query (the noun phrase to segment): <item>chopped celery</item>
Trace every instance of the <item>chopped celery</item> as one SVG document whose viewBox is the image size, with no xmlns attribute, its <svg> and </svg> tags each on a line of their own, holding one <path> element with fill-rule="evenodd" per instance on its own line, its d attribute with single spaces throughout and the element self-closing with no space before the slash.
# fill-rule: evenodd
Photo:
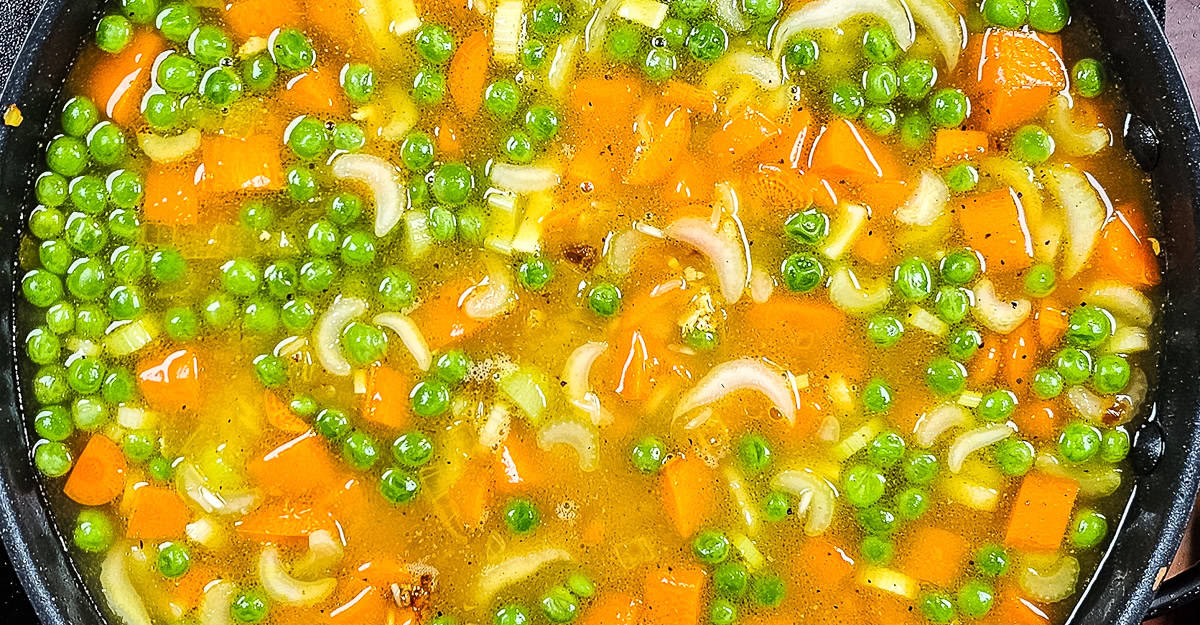
<svg viewBox="0 0 1200 625">
<path fill-rule="evenodd" d="M 433 244 L 433 237 L 428 226 L 428 217 L 424 212 L 415 210 L 405 212 L 405 240 L 407 253 L 409 260 L 418 260 L 428 254 Z"/>
<path fill-rule="evenodd" d="M 500 379 L 499 384 L 500 389 L 524 412 L 532 424 L 539 425 L 547 409 L 547 391 L 549 384 L 547 376 L 539 370 L 529 367 L 522 367 Z"/>
<path fill-rule="evenodd" d="M 511 242 L 510 247 L 513 251 L 528 254 L 534 254 L 539 251 L 543 220 L 553 208 L 552 198 L 548 192 L 539 192 L 530 196 L 525 209 L 521 222 Z"/>
<path fill-rule="evenodd" d="M 118 328 L 110 333 L 104 340 L 105 347 L 112 356 L 120 357 L 135 353 L 153 341 L 158 336 L 158 327 L 147 317 L 142 317 Z"/>
<path fill-rule="evenodd" d="M 511 254 L 513 238 L 516 232 L 519 218 L 519 208 L 516 194 L 504 192 L 495 192 L 487 194 L 487 202 L 490 213 L 488 232 L 484 242 L 486 248 L 505 255 Z"/>
<path fill-rule="evenodd" d="M 521 0 L 502 0 L 496 5 L 494 13 L 493 44 L 494 56 L 499 62 L 511 63 L 516 61 L 521 46 L 522 30 L 523 4 Z"/>
<path fill-rule="evenodd" d="M 667 15 L 668 9 L 667 5 L 655 0 L 624 0 L 617 10 L 617 16 L 641 24 L 653 30 L 658 29 Z"/>
<path fill-rule="evenodd" d="M 839 462 L 843 462 L 866 447 L 886 426 L 882 418 L 874 418 L 857 429 L 832 448 L 831 453 Z"/>
</svg>

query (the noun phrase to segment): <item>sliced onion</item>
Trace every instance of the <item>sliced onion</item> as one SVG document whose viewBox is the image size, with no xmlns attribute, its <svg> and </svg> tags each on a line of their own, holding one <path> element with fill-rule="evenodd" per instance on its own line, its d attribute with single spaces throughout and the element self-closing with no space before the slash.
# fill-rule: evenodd
<svg viewBox="0 0 1200 625">
<path fill-rule="evenodd" d="M 112 612 L 126 625 L 152 625 L 152 620 L 143 601 L 129 576 L 127 558 L 129 549 L 122 545 L 117 545 L 110 549 L 102 564 L 99 578 L 104 597 Z"/>
<path fill-rule="evenodd" d="M 603 48 L 608 28 L 609 21 L 623 0 L 604 0 L 588 22 L 584 31 L 584 41 L 585 49 L 589 55 L 595 55 Z"/>
<path fill-rule="evenodd" d="M 730 304 L 737 303 L 749 280 L 749 269 L 743 245 L 732 237 L 726 236 L 713 227 L 708 220 L 696 217 L 686 217 L 677 220 L 668 226 L 664 232 L 670 238 L 689 244 L 709 259 L 717 276 L 723 298 Z"/>
<path fill-rule="evenodd" d="M 953 403 L 939 406 L 921 415 L 914 429 L 915 438 L 918 444 L 925 448 L 932 447 L 943 434 L 954 427 L 965 427 L 971 424 L 972 420 L 971 415 L 962 407 Z"/>
<path fill-rule="evenodd" d="M 1077 157 L 1093 155 L 1112 144 L 1111 132 L 1101 125 L 1084 128 L 1072 114 L 1070 99 L 1064 94 L 1059 94 L 1050 103 L 1045 116 L 1047 129 L 1053 137 L 1056 147 L 1068 155 Z"/>
<path fill-rule="evenodd" d="M 897 221 L 910 226 L 929 227 L 944 215 L 946 206 L 950 199 L 950 191 L 943 177 L 929 170 L 923 170 L 915 190 L 905 203 L 897 209 L 894 214 Z"/>
<path fill-rule="evenodd" d="M 308 549 L 298 562 L 294 564 L 292 572 L 296 577 L 303 579 L 310 579 L 327 572 L 340 562 L 344 556 L 344 545 L 328 530 L 321 529 L 308 533 Z"/>
<path fill-rule="evenodd" d="M 595 430 L 577 421 L 569 419 L 561 419 L 550 423 L 540 428 L 537 434 L 537 441 L 540 448 L 547 451 L 557 445 L 565 445 L 575 451 L 578 457 L 580 471 L 589 472 L 598 469 L 598 435 Z"/>
<path fill-rule="evenodd" d="M 856 276 L 847 267 L 841 267 L 832 276 L 829 283 L 829 296 L 834 305 L 846 312 L 857 316 L 867 315 L 885 307 L 890 299 L 890 290 L 887 284 L 883 282 L 867 287 L 860 285 Z"/>
<path fill-rule="evenodd" d="M 207 486 L 207 480 L 191 463 L 185 462 L 176 468 L 175 475 L 177 488 L 195 502 L 207 513 L 221 515 L 242 515 L 251 510 L 257 501 L 257 495 L 252 491 L 248 491 L 232 493 L 218 493 Z"/>
<path fill-rule="evenodd" d="M 1130 379 L 1124 391 L 1116 396 L 1101 418 L 1102 425 L 1112 427 L 1124 424 L 1138 416 L 1147 397 L 1149 389 L 1147 377 L 1140 367 L 1131 367 Z"/>
<path fill-rule="evenodd" d="M 564 38 L 558 45 L 553 56 L 550 61 L 547 73 L 547 86 L 552 95 L 560 100 L 565 99 L 575 73 L 577 52 L 580 44 L 580 37 L 576 35 Z M 607 0 L 610 4 L 616 0 Z"/>
<path fill-rule="evenodd" d="M 368 303 L 361 298 L 347 297 L 338 297 L 322 315 L 315 324 L 312 341 L 318 361 L 330 374 L 343 377 L 351 374 L 352 366 L 342 353 L 339 345 L 341 332 L 349 322 L 365 314 L 368 309 Z"/>
<path fill-rule="evenodd" d="M 531 165 L 518 165 L 506 163 L 493 163 L 490 170 L 490 176 L 493 183 L 499 188 L 516 193 L 530 193 L 549 190 L 558 185 L 560 181 L 559 173 L 553 169 Z"/>
<path fill-rule="evenodd" d="M 1104 344 L 1103 352 L 1117 354 L 1130 354 L 1148 351 L 1150 347 L 1150 339 L 1148 330 L 1142 327 L 1134 326 L 1119 326 L 1114 332 L 1113 336 Z"/>
<path fill-rule="evenodd" d="M 1153 323 L 1155 315 L 1155 307 L 1152 301 L 1139 291 L 1125 284 L 1106 280 L 1102 280 L 1094 284 L 1083 300 L 1090 304 L 1101 307 L 1119 318 L 1127 320 L 1142 326 L 1148 326 Z"/>
<path fill-rule="evenodd" d="M 745 16 L 740 9 L 740 0 L 715 0 L 714 9 L 715 15 L 732 30 L 736 32 L 744 32 L 749 29 L 749 23 Z"/>
<path fill-rule="evenodd" d="M 965 21 L 956 8 L 944 0 L 905 0 L 917 25 L 921 26 L 936 44 L 944 59 L 948 69 L 953 70 L 956 66 L 967 41 L 967 30 Z"/>
<path fill-rule="evenodd" d="M 605 342 L 588 342 L 573 350 L 566 360 L 562 378 L 565 384 L 564 389 L 568 399 L 575 407 L 589 415 L 594 425 L 599 426 L 610 424 L 614 416 L 601 406 L 599 397 L 593 390 L 589 381 L 591 369 L 595 361 L 609 346 Z"/>
<path fill-rule="evenodd" d="M 1007 438 L 1013 434 L 1013 430 L 1005 424 L 989 424 L 968 431 L 961 434 L 951 443 L 947 455 L 947 467 L 954 473 L 959 473 L 962 469 L 964 461 L 970 454 Z"/>
<path fill-rule="evenodd" d="M 201 147 L 201 131 L 196 128 L 191 128 L 187 131 L 178 135 L 166 137 L 151 133 L 138 133 L 137 138 L 139 147 L 146 156 L 156 163 L 171 163 L 180 161 L 188 157 Z"/>
<path fill-rule="evenodd" d="M 1107 408 L 1111 405 L 1110 401 L 1103 397 L 1082 386 L 1077 385 L 1069 387 L 1066 391 L 1066 397 L 1068 402 L 1078 415 L 1094 423 L 1101 424 Z"/>
<path fill-rule="evenodd" d="M 397 169 L 387 161 L 379 157 L 367 154 L 349 153 L 335 157 L 330 170 L 337 179 L 358 181 L 370 187 L 374 197 L 376 212 L 374 226 L 374 234 L 379 238 L 391 232 L 400 221 L 407 206 L 407 197 L 405 189 L 399 179 Z"/>
<path fill-rule="evenodd" d="M 1063 265 L 1063 278 L 1070 279 L 1083 269 L 1095 247 L 1106 217 L 1106 208 L 1099 195 L 1086 176 L 1077 170 L 1064 167 L 1051 167 L 1043 173 L 1046 186 L 1062 208 L 1065 216 L 1067 245 Z"/>
<path fill-rule="evenodd" d="M 856 580 L 859 584 L 876 590 L 894 595 L 910 600 L 915 600 L 920 590 L 920 585 L 916 580 L 898 571 L 878 566 L 866 566 L 859 569 Z"/>
<path fill-rule="evenodd" d="M 427 371 L 432 364 L 432 354 L 427 342 L 415 322 L 408 316 L 395 312 L 377 314 L 373 319 L 374 324 L 390 329 L 395 332 L 414 358 L 420 370 Z"/>
<path fill-rule="evenodd" d="M 805 533 L 810 536 L 820 535 L 829 529 L 833 519 L 836 493 L 833 487 L 824 479 L 807 469 L 781 471 L 771 480 L 771 487 L 801 498 L 801 504 L 798 509 L 802 508 L 805 516 Z"/>
<path fill-rule="evenodd" d="M 768 90 L 777 89 L 782 83 L 783 78 L 779 64 L 767 57 L 744 50 L 739 50 L 725 55 L 705 73 L 703 83 L 705 89 L 719 93 L 730 82 L 735 79 L 752 78 L 762 88 Z"/>
<path fill-rule="evenodd" d="M 206 587 L 202 595 L 197 609 L 199 625 L 234 625 L 231 613 L 231 607 L 235 594 L 235 586 L 231 581 L 221 580 Z"/>
<path fill-rule="evenodd" d="M 775 27 L 770 46 L 777 60 L 781 57 L 787 42 L 795 35 L 803 31 L 833 28 L 852 18 L 859 16 L 873 16 L 888 24 L 895 39 L 902 49 L 907 50 L 915 41 L 915 25 L 905 6 L 897 0 L 817 0 L 807 4 L 783 17 Z"/>
<path fill-rule="evenodd" d="M 976 305 L 972 310 L 974 315 L 985 327 L 1001 334 L 1008 334 L 1017 328 L 1030 314 L 1032 310 L 1032 304 L 1028 299 L 1004 300 L 999 298 L 990 279 L 984 278 L 975 283 L 974 290 Z"/>
<path fill-rule="evenodd" d="M 1079 483 L 1080 493 L 1083 497 L 1094 498 L 1109 496 L 1120 487 L 1122 479 L 1122 471 L 1115 466 L 1107 465 L 1102 466 L 1095 463 L 1073 466 L 1065 462 L 1053 452 L 1044 451 L 1037 456 L 1035 463 L 1037 469 L 1053 476 L 1072 479 Z"/>
<path fill-rule="evenodd" d="M 833 442 L 838 440 L 841 436 L 841 428 L 840 421 L 835 415 L 826 415 L 819 426 L 817 432 L 817 439 L 827 442 Z"/>
<path fill-rule="evenodd" d="M 514 301 L 514 294 L 511 276 L 502 263 L 493 256 L 489 255 L 485 259 L 485 264 L 488 269 L 488 275 L 483 281 L 471 288 L 462 301 L 462 310 L 470 318 L 476 320 L 486 320 L 494 318 L 508 311 Z"/>
<path fill-rule="evenodd" d="M 738 359 L 716 365 L 698 382 L 681 397 L 674 411 L 674 418 L 678 418 L 694 409 L 714 403 L 739 390 L 748 389 L 757 391 L 764 395 L 789 423 L 795 424 L 796 400 L 795 390 L 788 385 L 782 375 L 759 360 L 751 359 Z"/>
<path fill-rule="evenodd" d="M 278 549 L 273 546 L 267 546 L 262 552 L 258 561 L 258 577 L 263 590 L 275 602 L 291 606 L 311 606 L 324 600 L 330 596 L 336 587 L 336 580 L 330 576 L 312 581 L 302 581 L 291 576 L 283 567 Z"/>
<path fill-rule="evenodd" d="M 746 531 L 752 536 L 756 534 L 759 528 L 758 512 L 754 503 L 755 499 L 748 485 L 740 472 L 732 466 L 726 466 L 722 472 L 730 490 L 731 495 L 738 511 L 738 515 L 747 527 Z"/>
<path fill-rule="evenodd" d="M 1077 559 L 1071 556 L 1060 556 L 1056 555 L 1048 559 L 1040 557 L 1027 557 L 1023 560 L 1018 578 L 1018 586 L 1033 600 L 1045 603 L 1055 603 L 1066 599 L 1075 593 L 1081 568 Z"/>
<path fill-rule="evenodd" d="M 867 222 L 869 214 L 866 208 L 857 204 L 843 203 L 840 207 L 840 215 L 834 222 L 821 250 L 823 254 L 832 260 L 836 260 L 840 258 L 848 251 Z"/>
<path fill-rule="evenodd" d="M 647 240 L 648 236 L 636 228 L 630 228 L 610 237 L 606 243 L 604 255 L 608 270 L 618 277 L 623 277 L 628 275 L 632 269 L 635 255 Z"/>
<path fill-rule="evenodd" d="M 504 404 L 495 404 L 491 409 L 479 430 L 479 442 L 481 447 L 496 450 L 504 443 L 511 431 L 512 416 L 510 411 Z"/>
<path fill-rule="evenodd" d="M 500 590 L 529 578 L 539 572 L 543 567 L 558 562 L 567 562 L 573 559 L 570 553 L 564 549 L 548 547 L 509 557 L 498 563 L 486 566 L 480 571 L 479 580 L 476 591 L 476 597 L 482 603 L 486 603 Z"/>
<path fill-rule="evenodd" d="M 774 278 L 766 271 L 757 266 L 751 269 L 750 282 L 750 294 L 752 301 L 758 304 L 763 304 L 769 301 L 775 287 Z"/>
</svg>

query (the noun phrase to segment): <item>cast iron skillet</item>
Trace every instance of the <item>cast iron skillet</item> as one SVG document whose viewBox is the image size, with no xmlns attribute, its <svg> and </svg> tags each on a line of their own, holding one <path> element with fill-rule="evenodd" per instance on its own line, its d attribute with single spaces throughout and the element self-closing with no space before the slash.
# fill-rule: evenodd
<svg viewBox="0 0 1200 625">
<path fill-rule="evenodd" d="M 1125 127 L 1126 142 L 1151 177 L 1162 212 L 1166 299 L 1159 387 L 1149 422 L 1136 434 L 1132 458 L 1137 476 L 1123 520 L 1097 574 L 1086 585 L 1069 622 L 1078 625 L 1134 625 L 1151 609 L 1159 611 L 1189 600 L 1196 590 L 1196 570 L 1168 583 L 1157 597 L 1154 590 L 1177 548 L 1196 494 L 1200 450 L 1200 269 L 1197 247 L 1197 210 L 1200 198 L 1200 130 L 1181 76 L 1156 15 L 1146 0 L 1075 0 L 1073 10 L 1088 12 L 1099 28 L 1111 57 L 1111 68 L 1122 77 L 1134 113 Z M 104 625 L 102 614 L 71 561 L 69 551 L 56 531 L 37 475 L 30 461 L 30 429 L 24 416 L 23 377 L 30 372 L 18 364 L 21 350 L 15 331 L 17 300 L 16 236 L 35 203 L 30 180 L 41 168 L 44 131 L 55 116 L 62 83 L 83 41 L 90 37 L 101 0 L 48 0 L 35 21 L 0 100 L 0 105 L 19 104 L 26 119 L 19 128 L 0 128 L 0 288 L 8 300 L 0 316 L 0 531 L 14 566 L 40 618 L 47 625 Z M 1158 15 L 1162 15 L 1162 0 L 1157 0 Z"/>
</svg>

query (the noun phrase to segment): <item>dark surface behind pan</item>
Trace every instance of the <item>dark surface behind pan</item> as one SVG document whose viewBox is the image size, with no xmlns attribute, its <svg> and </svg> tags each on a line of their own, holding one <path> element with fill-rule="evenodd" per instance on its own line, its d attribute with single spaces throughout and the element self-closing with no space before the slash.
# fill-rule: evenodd
<svg viewBox="0 0 1200 625">
<path fill-rule="evenodd" d="M 1072 8 L 1090 13 L 1110 51 L 1112 68 L 1123 79 L 1135 118 L 1129 123 L 1130 147 L 1151 175 L 1162 212 L 1167 294 L 1159 388 L 1151 422 L 1137 433 L 1133 457 L 1138 476 L 1125 517 L 1100 569 L 1080 597 L 1071 622 L 1078 625 L 1131 625 L 1139 622 L 1152 598 L 1155 579 L 1172 559 L 1196 494 L 1200 423 L 1200 270 L 1197 253 L 1197 201 L 1200 196 L 1200 136 L 1179 71 L 1155 15 L 1144 0 L 1075 1 Z M 26 121 L 17 129 L 0 128 L 0 537 L 37 613 L 47 625 L 99 625 L 103 622 L 51 521 L 38 477 L 29 461 L 28 425 L 22 417 L 22 387 L 16 375 L 19 350 L 14 332 L 17 302 L 16 237 L 33 203 L 30 181 L 42 159 L 43 138 L 67 71 L 95 19 L 99 0 L 49 0 L 34 24 L 6 85 L 0 104 L 19 103 Z M 9 8 L 1 8 L 0 19 L 15 17 Z"/>
</svg>

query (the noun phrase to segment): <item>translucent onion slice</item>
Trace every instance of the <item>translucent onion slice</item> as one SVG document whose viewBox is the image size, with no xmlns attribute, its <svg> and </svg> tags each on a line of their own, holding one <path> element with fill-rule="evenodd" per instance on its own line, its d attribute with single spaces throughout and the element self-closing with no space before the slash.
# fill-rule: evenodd
<svg viewBox="0 0 1200 625">
<path fill-rule="evenodd" d="M 794 36 L 804 31 L 833 28 L 852 18 L 862 16 L 871 16 L 880 19 L 890 27 L 893 35 L 902 49 L 907 50 L 915 41 L 915 26 L 913 20 L 905 6 L 897 0 L 816 0 L 805 5 L 782 18 L 775 27 L 770 46 L 777 60 L 781 57 L 787 42 Z"/>
<path fill-rule="evenodd" d="M 1073 116 L 1070 99 L 1065 94 L 1059 94 L 1051 101 L 1045 116 L 1046 125 L 1054 140 L 1056 147 L 1068 155 L 1077 157 L 1093 155 L 1112 144 L 1112 133 L 1103 126 L 1086 127 Z"/>
<path fill-rule="evenodd" d="M 859 584 L 865 586 L 911 600 L 915 599 L 920 589 L 918 582 L 914 579 L 900 572 L 887 568 L 875 566 L 866 566 L 859 570 L 856 580 Z"/>
<path fill-rule="evenodd" d="M 231 610 L 236 588 L 232 582 L 225 580 L 221 580 L 207 586 L 202 594 L 198 608 L 198 621 L 200 625 L 233 625 Z"/>
<path fill-rule="evenodd" d="M 712 265 L 720 286 L 723 298 L 730 304 L 736 303 L 740 298 L 749 280 L 749 269 L 744 247 L 740 242 L 715 229 L 708 220 L 697 217 L 684 217 L 670 224 L 664 231 L 669 238 L 688 244 L 707 257 Z"/>
<path fill-rule="evenodd" d="M 1113 493 L 1120 487 L 1122 480 L 1122 470 L 1112 465 L 1093 463 L 1088 463 L 1081 465 L 1072 465 L 1065 462 L 1053 452 L 1044 451 L 1037 456 L 1035 463 L 1037 469 L 1053 476 L 1073 479 L 1079 483 L 1080 494 L 1089 498 L 1105 497 Z"/>
<path fill-rule="evenodd" d="M 263 590 L 275 602 L 291 606 L 309 606 L 317 604 L 330 596 L 336 587 L 336 580 L 330 576 L 311 581 L 302 581 L 291 576 L 283 567 L 278 549 L 273 546 L 267 546 L 261 553 L 258 562 L 258 577 Z"/>
<path fill-rule="evenodd" d="M 253 491 L 243 491 L 231 493 L 219 493 L 208 487 L 206 478 L 190 463 L 184 461 L 175 471 L 176 487 L 194 501 L 207 513 L 219 515 L 242 515 L 253 508 L 258 499 L 257 494 Z"/>
<path fill-rule="evenodd" d="M 518 165 L 506 163 L 493 163 L 490 172 L 491 181 L 499 188 L 516 193 L 530 193 L 549 190 L 557 186 L 560 181 L 560 174 L 555 170 L 550 168 L 531 165 Z"/>
<path fill-rule="evenodd" d="M 573 558 L 569 552 L 562 548 L 546 547 L 510 557 L 498 563 L 486 566 L 481 570 L 476 590 L 476 597 L 482 604 L 488 601 L 500 590 L 529 578 L 536 574 L 544 567 L 557 562 L 570 562 Z"/>
<path fill-rule="evenodd" d="M 328 530 L 323 529 L 310 532 L 308 536 L 308 549 L 302 558 L 293 565 L 292 574 L 301 579 L 310 579 L 327 572 L 340 562 L 344 555 L 343 543 Z"/>
<path fill-rule="evenodd" d="M 976 298 L 976 306 L 972 308 L 973 315 L 987 328 L 1001 334 L 1007 334 L 1013 331 L 1029 316 L 1032 310 L 1032 304 L 1028 299 L 1003 300 L 999 298 L 990 279 L 984 278 L 976 283 L 973 290 Z"/>
<path fill-rule="evenodd" d="M 396 312 L 388 312 L 376 315 L 372 320 L 375 324 L 389 329 L 396 333 L 398 337 L 414 358 L 419 369 L 426 372 L 432 364 L 432 353 L 422 333 L 414 321 L 407 316 Z"/>
<path fill-rule="evenodd" d="M 836 260 L 840 258 L 848 251 L 867 222 L 869 214 L 866 208 L 857 204 L 843 203 L 840 208 L 840 215 L 834 222 L 821 250 L 823 254 L 832 260 Z"/>
<path fill-rule="evenodd" d="M 180 161 L 188 157 L 201 147 L 201 131 L 196 128 L 191 128 L 185 132 L 174 136 L 166 137 L 151 133 L 138 133 L 137 138 L 139 147 L 146 156 L 156 163 L 171 163 Z"/>
<path fill-rule="evenodd" d="M 757 304 L 762 304 L 768 302 L 773 292 L 775 286 L 774 279 L 768 272 L 759 267 L 755 267 L 751 269 L 750 284 L 750 294 L 751 300 Z"/>
<path fill-rule="evenodd" d="M 720 20 L 726 24 L 730 29 L 736 32 L 744 32 L 749 29 L 749 22 L 741 10 L 740 5 L 740 0 L 715 0 L 714 8 L 714 12 Z"/>
<path fill-rule="evenodd" d="M 1153 323 L 1155 316 L 1155 307 L 1151 300 L 1139 291 L 1125 284 L 1113 281 L 1103 280 L 1095 283 L 1088 294 L 1084 298 L 1085 302 L 1103 308 L 1119 318 L 1127 320 L 1142 326 L 1148 326 Z"/>
<path fill-rule="evenodd" d="M 771 487 L 801 498 L 805 523 L 804 530 L 807 535 L 814 536 L 822 534 L 829 529 L 833 519 L 836 493 L 834 489 L 828 482 L 808 469 L 784 470 L 771 480 Z"/>
<path fill-rule="evenodd" d="M 757 391 L 764 395 L 789 423 L 794 424 L 796 408 L 796 390 L 790 386 L 782 375 L 759 360 L 753 359 L 738 359 L 716 365 L 698 382 L 681 397 L 674 411 L 674 418 L 678 418 L 694 409 L 714 403 L 737 391 L 745 389 Z"/>
<path fill-rule="evenodd" d="M 937 46 L 949 70 L 954 70 L 965 47 L 967 38 L 967 30 L 965 21 L 956 8 L 945 0 L 905 0 L 917 25 L 922 27 Z"/>
<path fill-rule="evenodd" d="M 608 28 L 608 22 L 621 4 L 623 0 L 604 0 L 588 22 L 584 31 L 584 46 L 588 54 L 594 56 L 603 48 Z"/>
<path fill-rule="evenodd" d="M 595 430 L 577 421 L 569 419 L 561 419 L 550 423 L 540 428 L 537 434 L 537 441 L 540 448 L 547 451 L 558 445 L 564 445 L 574 450 L 578 457 L 580 471 L 588 472 L 595 471 L 598 467 L 598 435 Z"/>
<path fill-rule="evenodd" d="M 770 58 L 744 50 L 739 50 L 725 55 L 705 73 L 703 82 L 704 88 L 719 93 L 727 84 L 735 79 L 750 77 L 762 88 L 768 90 L 777 89 L 782 83 L 783 78 L 779 64 Z"/>
<path fill-rule="evenodd" d="M 1046 186 L 1064 211 L 1066 230 L 1066 246 L 1062 272 L 1065 279 L 1073 278 L 1085 266 L 1095 247 L 1107 214 L 1106 208 L 1099 195 L 1086 176 L 1077 170 L 1065 167 L 1052 167 L 1041 172 Z"/>
<path fill-rule="evenodd" d="M 128 548 L 119 544 L 110 549 L 102 564 L 99 578 L 103 595 L 112 612 L 126 625 L 152 625 L 153 621 L 143 601 L 129 576 L 128 567 Z"/>
<path fill-rule="evenodd" d="M 738 515 L 745 525 L 747 533 L 751 536 L 758 534 L 759 522 L 757 509 L 754 503 L 755 499 L 742 474 L 732 466 L 727 466 L 721 471 L 729 487 L 732 498 L 737 508 Z"/>
<path fill-rule="evenodd" d="M 950 191 L 943 177 L 929 170 L 922 171 L 915 190 L 905 203 L 894 212 L 896 220 L 904 224 L 912 226 L 927 227 L 932 225 L 944 214 L 946 206 L 950 199 Z"/>
<path fill-rule="evenodd" d="M 1018 584 L 1028 597 L 1036 601 L 1047 603 L 1055 603 L 1066 599 L 1075 593 L 1081 568 L 1077 559 L 1071 556 L 1060 556 L 1056 554 L 1052 556 L 1026 556 L 1021 563 Z"/>
<path fill-rule="evenodd" d="M 467 293 L 462 301 L 462 310 L 470 318 L 476 320 L 486 320 L 494 318 L 508 311 L 515 300 L 511 275 L 503 263 L 493 255 L 487 255 L 484 262 L 488 269 L 488 275 L 483 281 L 476 285 Z"/>
<path fill-rule="evenodd" d="M 1104 425 L 1102 421 L 1108 408 L 1113 403 L 1085 387 L 1077 385 L 1069 387 L 1066 391 L 1066 397 L 1073 410 L 1080 416 L 1093 423 Z"/>
<path fill-rule="evenodd" d="M 342 331 L 349 322 L 364 315 L 368 309 L 368 303 L 361 298 L 347 297 L 338 297 L 322 315 L 314 326 L 312 341 L 318 361 L 330 374 L 338 376 L 349 376 L 352 371 L 351 365 L 342 353 L 340 346 L 340 336 Z"/>
<path fill-rule="evenodd" d="M 926 448 L 932 447 L 943 434 L 954 427 L 965 427 L 973 423 L 970 415 L 963 407 L 956 404 L 943 404 L 921 415 L 914 429 L 915 438 L 919 446 Z"/>
<path fill-rule="evenodd" d="M 841 267 L 831 277 L 829 285 L 829 295 L 832 302 L 840 309 L 848 313 L 859 316 L 863 316 L 873 313 L 886 306 L 890 298 L 890 289 L 884 281 L 869 287 L 862 286 L 855 275 L 847 267 Z"/>
<path fill-rule="evenodd" d="M 608 344 L 603 342 L 588 342 L 573 350 L 566 360 L 562 377 L 565 384 L 564 390 L 569 401 L 578 409 L 589 415 L 594 425 L 599 426 L 610 424 L 614 416 L 601 406 L 598 395 L 594 392 L 589 381 L 591 369 L 597 358 L 608 348 Z"/>
<path fill-rule="evenodd" d="M 1013 434 L 1013 430 L 1004 424 L 989 424 L 968 431 L 961 434 L 951 443 L 947 453 L 947 467 L 954 473 L 958 473 L 962 470 L 964 462 L 969 455 L 977 451 L 1007 438 Z"/>
<path fill-rule="evenodd" d="M 361 182 L 369 187 L 373 194 L 376 212 L 374 226 L 374 233 L 378 238 L 387 235 L 400 221 L 407 207 L 407 196 L 404 186 L 399 180 L 397 169 L 381 157 L 365 154 L 354 153 L 337 156 L 332 163 L 331 172 L 337 179 Z"/>
</svg>

